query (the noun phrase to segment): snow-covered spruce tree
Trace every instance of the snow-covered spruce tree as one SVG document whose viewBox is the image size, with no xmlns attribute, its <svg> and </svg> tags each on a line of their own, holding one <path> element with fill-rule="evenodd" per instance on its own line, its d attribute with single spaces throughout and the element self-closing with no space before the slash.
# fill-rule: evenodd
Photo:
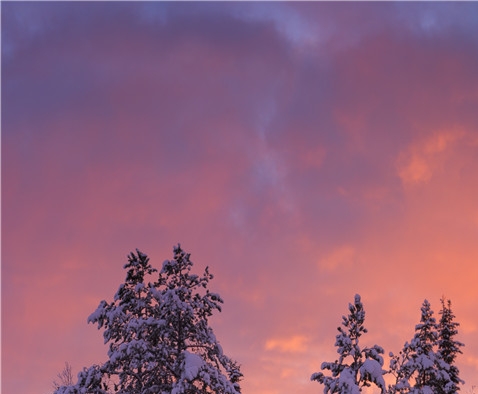
<svg viewBox="0 0 478 394">
<path fill-rule="evenodd" d="M 437 371 L 438 357 L 435 350 L 438 338 L 436 319 L 433 316 L 433 312 L 428 301 L 424 300 L 421 309 L 421 314 L 420 323 L 415 326 L 415 334 L 410 343 L 405 343 L 404 347 L 399 356 L 396 357 L 391 354 L 391 372 L 397 379 L 396 384 L 390 386 L 388 392 L 393 393 L 434 394 L 438 386 L 438 375 Z"/>
<path fill-rule="evenodd" d="M 438 361 L 437 355 L 435 350 L 438 338 L 437 325 L 429 302 L 425 299 L 421 308 L 421 314 L 420 323 L 415 328 L 415 335 L 411 342 L 411 351 L 410 369 L 414 371 L 414 385 L 412 386 L 411 393 L 416 394 L 434 394 L 438 379 L 436 366 Z"/>
<path fill-rule="evenodd" d="M 86 368 L 78 375 L 77 385 L 59 387 L 55 394 L 106 394 L 110 393 L 133 394 L 240 394 L 239 382 L 242 377 L 238 364 L 226 356 L 208 324 L 208 319 L 216 310 L 221 311 L 222 298 L 208 290 L 209 281 L 213 278 L 207 268 L 201 277 L 191 273 L 192 263 L 189 255 L 179 245 L 174 248 L 174 260 L 164 262 L 157 281 L 147 282 L 157 270 L 150 265 L 149 258 L 138 250 L 128 256 L 126 282 L 121 284 L 111 303 L 101 301 L 96 311 L 88 317 L 88 322 L 98 324 L 98 329 L 103 328 L 105 343 L 109 343 L 108 359 L 103 365 Z"/>
<path fill-rule="evenodd" d="M 452 394 L 458 392 L 460 389 L 459 385 L 465 382 L 459 378 L 459 370 L 455 364 L 455 360 L 458 354 L 462 353 L 460 349 L 464 344 L 454 339 L 458 332 L 459 323 L 454 321 L 455 317 L 451 309 L 451 301 L 444 298 L 441 299 L 442 308 L 439 313 L 441 315 L 438 326 L 438 348 L 437 352 L 438 358 L 438 382 L 437 393 L 442 394 Z"/>
<path fill-rule="evenodd" d="M 314 373 L 310 378 L 324 385 L 324 394 L 331 394 L 335 393 L 346 394 L 356 394 L 362 392 L 362 388 L 370 386 L 372 382 L 381 389 L 381 394 L 385 393 L 385 383 L 383 377 L 384 371 L 382 370 L 383 362 L 382 354 L 383 350 L 380 346 L 376 345 L 370 348 L 361 348 L 359 342 L 360 337 L 368 331 L 364 326 L 365 312 L 359 295 L 355 295 L 354 304 L 349 304 L 349 314 L 347 317 L 343 316 L 342 327 L 338 327 L 339 334 L 336 337 L 335 345 L 340 358 L 333 362 L 323 362 L 321 366 L 321 370 L 329 370 L 332 376 L 327 376 L 321 372 Z"/>
</svg>

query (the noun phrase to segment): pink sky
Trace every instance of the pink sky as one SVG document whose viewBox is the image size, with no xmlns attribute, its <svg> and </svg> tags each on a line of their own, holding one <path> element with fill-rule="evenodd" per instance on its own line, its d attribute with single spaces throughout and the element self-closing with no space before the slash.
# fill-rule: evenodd
<svg viewBox="0 0 478 394">
<path fill-rule="evenodd" d="M 478 380 L 478 3 L 134 3 L 56 2 L 52 3 L 2 2 L 2 394 L 46 394 L 67 360 L 76 374 L 82 367 L 107 360 L 101 332 L 85 321 L 102 299 L 111 300 L 125 274 L 122 268 L 129 252 L 137 248 L 148 254 L 156 268 L 172 256 L 173 245 L 179 242 L 191 255 L 198 272 L 208 265 L 215 277 L 210 286 L 226 300 L 223 311 L 210 322 L 227 355 L 242 364 L 244 394 L 321 394 L 323 387 L 309 378 L 323 362 L 335 360 L 335 331 L 355 294 L 361 294 L 367 315 L 364 345 L 378 345 L 397 353 L 413 335 L 425 297 L 438 314 L 442 294 L 450 299 L 460 327 L 459 339 L 466 344 L 458 360 L 466 394 Z"/>
</svg>

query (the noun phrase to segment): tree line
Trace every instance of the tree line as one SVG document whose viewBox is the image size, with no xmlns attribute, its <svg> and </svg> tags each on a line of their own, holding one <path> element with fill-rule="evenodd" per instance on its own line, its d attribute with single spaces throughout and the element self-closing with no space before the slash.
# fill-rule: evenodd
<svg viewBox="0 0 478 394">
<path fill-rule="evenodd" d="M 450 300 L 441 299 L 440 317 L 438 323 L 435 318 L 429 302 L 425 299 L 422 305 L 420 321 L 415 327 L 415 333 L 410 342 L 405 342 L 403 349 L 396 355 L 390 351 L 390 363 L 389 370 L 383 370 L 384 361 L 383 357 L 384 349 L 380 346 L 362 347 L 359 340 L 368 330 L 364 327 L 365 311 L 359 295 L 355 295 L 354 304 L 349 304 L 349 314 L 342 317 L 342 327 L 338 327 L 338 333 L 335 344 L 339 358 L 333 362 L 326 362 L 322 363 L 321 369 L 331 371 L 327 375 L 322 372 L 313 373 L 311 380 L 324 384 L 324 393 L 356 394 L 362 392 L 362 388 L 374 385 L 379 388 L 382 394 L 450 394 L 457 393 L 464 382 L 459 376 L 459 370 L 455 364 L 456 357 L 461 351 L 463 344 L 455 339 L 458 332 L 459 323 L 455 322 Z M 392 383 L 387 386 L 383 377 L 388 374 L 392 376 Z"/>
<path fill-rule="evenodd" d="M 102 329 L 105 342 L 108 346 L 108 361 L 82 369 L 75 384 L 69 363 L 54 383 L 54 394 L 240 394 L 243 375 L 237 362 L 226 356 L 208 321 L 214 312 L 221 311 L 222 298 L 208 289 L 209 283 L 213 276 L 207 267 L 202 275 L 192 273 L 193 262 L 179 244 L 174 247 L 174 259 L 165 261 L 159 271 L 150 264 L 148 256 L 138 250 L 128 256 L 128 262 L 123 268 L 127 270 L 125 282 L 120 285 L 111 302 L 101 301 L 97 309 L 88 318 L 89 323 L 97 324 L 98 329 Z M 364 327 L 365 313 L 360 296 L 356 294 L 353 304 L 349 304 L 349 314 L 343 317 L 336 340 L 338 359 L 332 362 L 323 362 L 321 368 L 324 372 L 313 373 L 311 380 L 324 384 L 324 394 L 356 394 L 373 384 L 384 394 L 455 394 L 464 382 L 460 379 L 455 360 L 463 344 L 456 340 L 458 324 L 451 309 L 451 302 L 442 298 L 439 322 L 435 320 L 429 303 L 425 300 L 422 305 L 420 322 L 415 328 L 415 335 L 397 355 L 390 353 L 390 369 L 384 371 L 383 348 L 379 346 L 361 347 L 360 339 L 368 330 Z M 394 382 L 386 386 L 384 377 L 389 374 Z"/>
</svg>

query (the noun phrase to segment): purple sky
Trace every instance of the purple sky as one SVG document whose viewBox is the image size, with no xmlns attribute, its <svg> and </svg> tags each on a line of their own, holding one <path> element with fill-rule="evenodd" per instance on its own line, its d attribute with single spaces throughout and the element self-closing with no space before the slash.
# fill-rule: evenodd
<svg viewBox="0 0 478 394">
<path fill-rule="evenodd" d="M 110 301 L 125 275 L 126 254 L 137 248 L 148 254 L 156 267 L 171 257 L 176 242 L 191 254 L 198 272 L 208 265 L 215 277 L 210 286 L 226 300 L 223 311 L 210 322 L 227 355 L 243 365 L 243 394 L 309 394 L 322 392 L 322 387 L 309 379 L 324 361 L 335 360 L 335 331 L 355 294 L 360 293 L 367 313 L 364 345 L 378 344 L 395 353 L 412 337 L 425 297 L 437 314 L 442 294 L 450 299 L 460 325 L 459 339 L 466 345 L 458 363 L 467 393 L 478 381 L 478 3 L 228 2 L 197 3 L 113 2 L 2 2 L 2 393 L 7 394 L 46 394 L 67 360 L 75 371 L 107 359 L 102 334 L 85 320 L 103 298 Z"/>
</svg>

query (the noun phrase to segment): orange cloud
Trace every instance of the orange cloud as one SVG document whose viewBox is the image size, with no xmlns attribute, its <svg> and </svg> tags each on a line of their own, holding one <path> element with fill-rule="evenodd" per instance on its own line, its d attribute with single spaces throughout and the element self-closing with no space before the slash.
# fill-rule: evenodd
<svg viewBox="0 0 478 394">
<path fill-rule="evenodd" d="M 329 271 L 333 271 L 340 268 L 347 268 L 355 263 L 357 258 L 356 249 L 351 245 L 343 245 L 334 250 L 327 255 L 319 261 L 319 268 Z"/>
<path fill-rule="evenodd" d="M 400 153 L 398 160 L 398 174 L 404 184 L 414 184 L 423 183 L 429 181 L 435 171 L 439 170 L 440 165 L 446 158 L 444 154 L 446 150 L 451 150 L 454 143 L 462 138 L 465 134 L 463 130 L 459 129 L 454 129 L 456 130 L 436 132 L 421 141 L 413 143 L 405 152 Z"/>
<path fill-rule="evenodd" d="M 277 350 L 283 352 L 291 352 L 295 353 L 299 352 L 303 352 L 307 350 L 307 345 L 306 347 L 308 341 L 306 337 L 301 335 L 298 335 L 287 338 L 278 338 L 268 339 L 265 344 L 265 350 Z"/>
</svg>

